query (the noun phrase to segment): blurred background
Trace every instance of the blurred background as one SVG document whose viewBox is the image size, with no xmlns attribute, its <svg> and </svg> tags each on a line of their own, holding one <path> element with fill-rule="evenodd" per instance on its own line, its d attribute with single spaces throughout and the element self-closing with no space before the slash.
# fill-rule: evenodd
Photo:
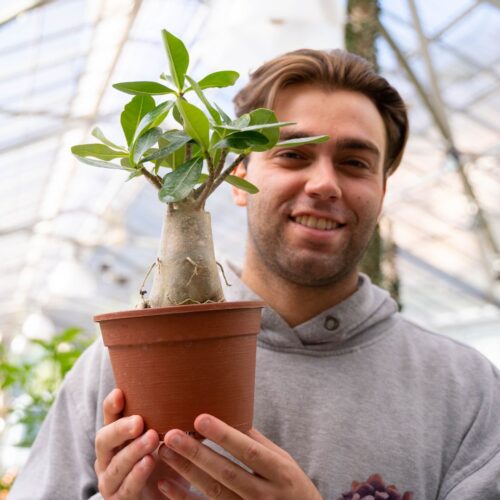
<svg viewBox="0 0 500 500">
<path fill-rule="evenodd" d="M 116 81 L 156 80 L 168 68 L 159 33 L 163 27 L 183 39 L 191 53 L 190 75 L 197 79 L 214 70 L 235 69 L 242 75 L 235 88 L 212 90 L 209 96 L 229 112 L 232 98 L 252 69 L 275 55 L 301 47 L 326 49 L 344 47 L 368 57 L 405 98 L 410 110 L 411 136 L 403 164 L 389 182 L 384 215 L 366 269 L 399 300 L 403 314 L 418 323 L 472 345 L 500 366 L 500 39 L 500 2 L 496 0 L 307 0 L 237 0 L 1 0 L 0 5 L 0 310 L 1 365 L 0 430 L 2 437 L 0 464 L 5 489 L 26 455 L 18 445 L 29 445 L 65 372 L 96 333 L 92 318 L 97 313 L 134 307 L 145 274 L 155 259 L 164 207 L 158 202 L 156 192 L 141 178 L 126 183 L 123 173 L 77 164 L 68 150 L 72 144 L 91 142 L 90 130 L 97 124 L 113 142 L 122 142 L 118 116 L 129 97 L 111 88 Z M 221 189 L 210 200 L 218 260 L 242 260 L 246 225 L 244 211 L 232 206 L 229 188 Z"/>
</svg>

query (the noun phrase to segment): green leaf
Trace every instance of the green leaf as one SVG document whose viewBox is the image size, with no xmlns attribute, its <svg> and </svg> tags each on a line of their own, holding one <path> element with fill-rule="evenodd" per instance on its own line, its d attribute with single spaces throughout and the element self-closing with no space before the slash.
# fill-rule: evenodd
<svg viewBox="0 0 500 500">
<path fill-rule="evenodd" d="M 42 339 L 32 338 L 34 339 L 30 339 L 30 342 L 33 344 L 41 346 L 42 348 L 46 350 L 51 351 L 53 350 L 53 343 Z"/>
<path fill-rule="evenodd" d="M 246 113 L 238 117 L 233 121 L 232 121 L 231 125 L 237 129 L 241 129 L 249 125 L 251 120 L 250 115 L 249 113 Z"/>
<path fill-rule="evenodd" d="M 154 99 L 150 96 L 135 96 L 124 108 L 120 119 L 122 128 L 129 147 L 132 142 L 138 126 L 144 116 L 155 108 L 156 105 Z"/>
<path fill-rule="evenodd" d="M 183 99 L 177 99 L 176 106 L 182 117 L 184 124 L 184 130 L 206 151 L 209 146 L 209 127 L 210 127 L 208 119 L 201 109 L 189 103 Z"/>
<path fill-rule="evenodd" d="M 208 180 L 209 176 L 208 174 L 202 173 L 201 173 L 198 179 L 197 184 L 201 184 Z"/>
<path fill-rule="evenodd" d="M 163 133 L 162 128 L 156 127 L 149 130 L 144 134 L 140 136 L 134 146 L 133 155 L 133 163 L 135 164 L 139 163 L 140 160 L 144 153 L 150 149 L 154 144 L 156 144 L 159 138 Z"/>
<path fill-rule="evenodd" d="M 232 124 L 225 124 L 215 125 L 214 128 L 218 129 L 222 129 L 232 131 L 253 131 L 265 129 L 271 129 L 275 128 L 278 129 L 282 127 L 290 125 L 293 125 L 297 122 L 275 122 L 277 123 L 258 124 L 241 127 L 237 127 Z"/>
<path fill-rule="evenodd" d="M 186 148 L 186 144 L 185 146 L 179 149 L 169 156 L 167 160 L 169 163 L 172 169 L 176 169 L 186 161 L 187 152 Z M 199 156 L 196 153 L 195 156 Z"/>
<path fill-rule="evenodd" d="M 172 142 L 177 141 L 183 139 L 191 140 L 190 136 L 186 134 L 183 130 L 174 129 L 170 129 L 170 130 L 165 131 L 162 136 L 162 140 L 163 139 L 168 142 Z"/>
<path fill-rule="evenodd" d="M 231 86 L 236 82 L 239 77 L 239 73 L 235 71 L 218 71 L 210 74 L 206 76 L 197 83 L 201 89 L 210 88 L 219 88 Z"/>
<path fill-rule="evenodd" d="M 102 144 L 95 143 L 91 144 L 74 145 L 71 149 L 72 153 L 77 156 L 88 157 L 88 156 L 96 158 L 103 160 L 110 160 L 121 157 L 126 157 L 128 154 L 125 152 L 112 149 L 106 145 Z"/>
<path fill-rule="evenodd" d="M 245 150 L 249 148 L 255 149 L 260 146 L 265 145 L 269 142 L 267 137 L 263 134 L 255 131 L 244 131 L 242 132 L 236 132 L 224 138 L 214 145 L 212 149 L 225 148 L 229 148 L 239 150 Z"/>
<path fill-rule="evenodd" d="M 120 163 L 122 167 L 123 167 L 127 170 L 134 170 L 134 168 L 130 162 L 128 156 L 125 158 L 120 159 Z"/>
<path fill-rule="evenodd" d="M 69 328 L 62 332 L 52 337 L 51 342 L 57 346 L 63 342 L 71 342 L 76 339 L 79 335 L 83 333 L 83 329 L 74 327 L 73 328 Z"/>
<path fill-rule="evenodd" d="M 181 93 L 184 85 L 184 80 L 189 64 L 189 54 L 183 42 L 168 31 L 162 29 L 162 37 L 167 55 L 172 79 Z"/>
<path fill-rule="evenodd" d="M 225 124 L 229 124 L 233 122 L 232 121 L 230 117 L 216 104 L 218 103 L 214 103 L 215 108 L 216 108 L 220 115 L 222 119 L 222 120 Z"/>
<path fill-rule="evenodd" d="M 105 137 L 103 133 L 99 127 L 95 127 L 91 132 L 91 135 L 95 137 L 101 141 L 103 143 L 114 149 L 120 150 L 126 153 L 127 149 L 121 146 L 115 144 Z"/>
<path fill-rule="evenodd" d="M 198 156 L 199 149 L 195 142 L 185 132 L 177 130 L 172 130 L 165 133 L 163 137 L 159 141 L 160 148 L 164 148 L 173 142 L 183 141 L 183 137 L 188 141 L 181 147 L 157 163 L 156 174 L 160 166 L 165 166 L 169 168 L 175 169 L 181 165 L 186 161 L 187 143 L 191 149 L 192 153 L 195 145 L 198 151 L 190 157 L 192 158 Z"/>
<path fill-rule="evenodd" d="M 162 123 L 168 114 L 168 113 L 174 104 L 174 101 L 165 101 L 151 110 L 143 116 L 136 129 L 132 142 L 133 146 L 135 144 L 138 138 L 148 130 L 152 128 L 156 127 Z"/>
<path fill-rule="evenodd" d="M 158 196 L 161 201 L 166 203 L 179 202 L 188 196 L 199 179 L 203 165 L 203 159 L 198 157 L 199 158 L 194 158 L 186 162 L 175 170 L 165 175 L 163 179 L 163 186 L 159 192 Z"/>
<path fill-rule="evenodd" d="M 184 134 L 175 136 L 169 138 L 165 133 L 162 137 L 164 139 L 169 140 L 168 145 L 159 149 L 152 154 L 142 159 L 141 163 L 149 161 L 159 160 L 165 158 L 179 149 L 191 139 L 188 135 Z"/>
<path fill-rule="evenodd" d="M 212 161 L 214 166 L 218 165 L 222 155 L 222 149 L 218 148 L 214 150 L 214 145 L 221 140 L 224 136 L 224 135 L 221 131 L 214 129 L 210 139 L 210 153 L 212 157 Z"/>
<path fill-rule="evenodd" d="M 109 162 L 95 159 L 89 158 L 75 154 L 74 155 L 77 159 L 83 163 L 93 166 L 104 168 L 115 169 L 130 171 L 131 169 Z"/>
<path fill-rule="evenodd" d="M 237 176 L 229 175 L 225 178 L 225 181 L 240 189 L 241 189 L 251 194 L 255 194 L 259 192 L 259 189 L 253 184 Z"/>
<path fill-rule="evenodd" d="M 161 84 L 156 82 L 144 81 L 140 81 L 136 82 L 124 82 L 111 85 L 116 89 L 125 93 L 135 95 L 163 95 L 167 94 L 176 93 L 174 90 Z"/>
<path fill-rule="evenodd" d="M 143 175 L 143 173 L 140 168 L 137 169 L 131 172 L 129 176 L 127 177 L 126 182 L 127 182 L 132 179 L 139 176 Z"/>
<path fill-rule="evenodd" d="M 183 128 L 184 124 L 183 119 L 179 111 L 177 106 L 176 105 L 173 109 L 173 117 L 179 125 L 180 124 Z"/>
<path fill-rule="evenodd" d="M 250 121 L 249 126 L 257 125 L 261 128 L 258 128 L 259 132 L 267 137 L 268 141 L 267 145 L 258 146 L 251 148 L 255 151 L 265 151 L 272 148 L 279 140 L 279 128 L 272 126 L 279 123 L 274 112 L 268 109 L 260 108 L 250 112 Z M 267 127 L 264 125 L 271 125 L 271 127 Z"/>
<path fill-rule="evenodd" d="M 167 81 L 170 85 L 175 85 L 175 84 L 171 76 L 166 74 L 167 73 L 162 72 L 160 75 L 160 79 Z"/>
<path fill-rule="evenodd" d="M 178 168 L 181 165 L 186 161 L 186 144 L 184 146 L 178 149 L 162 160 L 161 159 L 158 166 L 162 166 L 174 169 Z M 199 156 L 198 154 L 194 156 Z"/>
<path fill-rule="evenodd" d="M 274 147 L 290 147 L 301 146 L 307 144 L 313 144 L 325 142 L 329 140 L 331 136 L 325 135 L 316 136 L 301 138 L 292 139 L 278 142 Z"/>
<path fill-rule="evenodd" d="M 221 124 L 222 122 L 221 118 L 219 114 L 211 105 L 206 98 L 197 82 L 187 75 L 186 77 L 200 100 L 205 106 L 212 118 L 216 124 Z"/>
</svg>

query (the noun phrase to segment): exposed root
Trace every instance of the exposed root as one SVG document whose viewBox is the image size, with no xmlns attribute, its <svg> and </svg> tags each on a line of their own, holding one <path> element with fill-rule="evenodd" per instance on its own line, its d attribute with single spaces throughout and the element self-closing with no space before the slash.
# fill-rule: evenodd
<svg viewBox="0 0 500 500">
<path fill-rule="evenodd" d="M 145 284 L 151 272 L 158 263 L 159 272 L 161 268 L 160 263 L 161 262 L 159 258 L 157 258 L 157 259 L 151 266 L 146 274 L 146 275 L 140 288 L 139 293 L 141 297 L 141 302 L 138 307 L 143 309 L 148 308 L 152 307 L 151 306 L 150 302 L 146 299 L 143 297 L 147 294 L 147 290 L 145 290 Z"/>
<path fill-rule="evenodd" d="M 151 307 L 150 301 L 144 298 L 144 297 L 147 293 L 147 291 L 143 289 L 141 289 L 139 293 L 140 293 L 141 297 L 141 302 L 142 303 L 138 304 L 137 308 L 142 309 L 152 308 Z"/>
<path fill-rule="evenodd" d="M 210 299 L 203 302 L 198 301 L 190 298 L 187 298 L 181 302 L 177 302 L 177 303 L 172 301 L 169 295 L 167 295 L 167 297 L 170 303 L 174 305 L 182 305 L 199 304 L 203 304 L 216 303 L 225 302 L 225 300 L 219 301 L 212 300 Z"/>
<path fill-rule="evenodd" d="M 228 281 L 225 274 L 223 266 L 217 261 L 216 262 L 217 266 L 220 268 L 222 275 L 224 279 L 225 283 L 228 287 L 232 286 Z"/>
<path fill-rule="evenodd" d="M 192 273 L 190 278 L 186 284 L 186 286 L 189 286 L 194 277 L 198 275 L 200 270 L 201 270 L 206 267 L 198 264 L 189 257 L 186 257 L 186 259 L 193 267 L 193 273 Z"/>
</svg>

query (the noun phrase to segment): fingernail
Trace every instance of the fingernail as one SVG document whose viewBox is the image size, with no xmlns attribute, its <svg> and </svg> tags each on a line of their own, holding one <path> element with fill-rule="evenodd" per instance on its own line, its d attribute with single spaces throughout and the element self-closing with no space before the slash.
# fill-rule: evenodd
<svg viewBox="0 0 500 500">
<path fill-rule="evenodd" d="M 160 480 L 158 483 L 159 490 L 166 494 L 168 495 L 168 494 L 172 493 L 172 488 L 170 484 L 167 480 Z"/>
<path fill-rule="evenodd" d="M 210 421 L 208 417 L 203 417 L 205 418 L 202 418 L 198 425 L 199 429 L 202 432 L 204 432 L 209 429 L 208 428 Z"/>
<path fill-rule="evenodd" d="M 180 436 L 177 433 L 170 437 L 169 438 L 167 444 L 172 447 L 174 448 L 180 445 L 181 441 L 181 440 Z"/>
<path fill-rule="evenodd" d="M 118 402 L 118 390 L 114 388 L 112 402 L 112 406 L 114 410 L 118 410 L 119 407 Z"/>
<path fill-rule="evenodd" d="M 130 418 L 129 416 L 128 427 L 129 431 L 132 432 L 135 430 L 137 419 L 135 416 L 131 416 Z"/>
<path fill-rule="evenodd" d="M 149 445 L 150 441 L 150 434 L 146 432 L 141 438 L 142 443 L 146 445 Z"/>
</svg>

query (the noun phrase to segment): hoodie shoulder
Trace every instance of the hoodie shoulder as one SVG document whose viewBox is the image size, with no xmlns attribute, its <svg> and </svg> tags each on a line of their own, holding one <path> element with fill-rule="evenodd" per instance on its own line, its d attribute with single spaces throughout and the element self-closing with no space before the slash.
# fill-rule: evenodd
<svg viewBox="0 0 500 500">
<path fill-rule="evenodd" d="M 464 383 L 468 381 L 475 384 L 487 379 L 491 383 L 500 384 L 500 370 L 485 356 L 472 346 L 448 336 L 430 330 L 406 318 L 401 313 L 396 313 L 393 318 L 396 335 L 391 335 L 389 342 L 393 343 L 410 362 L 417 363 L 423 368 L 427 368 L 430 380 L 440 375 L 450 379 L 455 383 Z"/>
</svg>

